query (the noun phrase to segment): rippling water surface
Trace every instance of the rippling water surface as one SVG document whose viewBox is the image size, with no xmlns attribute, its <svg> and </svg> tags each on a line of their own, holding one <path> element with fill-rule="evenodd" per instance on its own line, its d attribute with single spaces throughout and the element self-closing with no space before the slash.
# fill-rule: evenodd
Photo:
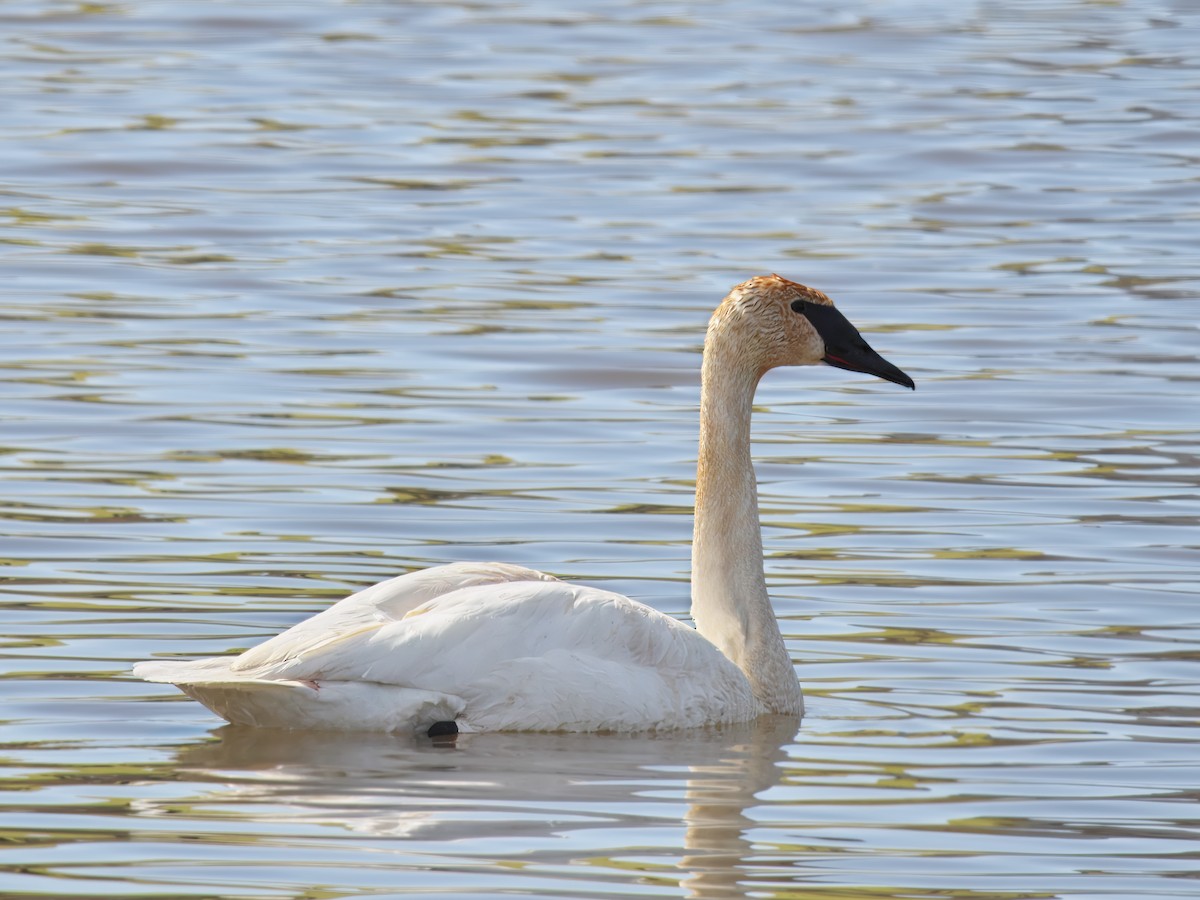
<svg viewBox="0 0 1200 900">
<path fill-rule="evenodd" d="M 1197 560 L 1200 120 L 1200 9 L 1186 0 L 724 2 L 56 2 L 29 0 L 1 5 L 0 254 L 3 258 L 0 735 L 3 897 L 315 898 L 404 896 L 939 898 L 1192 898 L 1200 891 Z M 707 314 L 732 283 L 769 270 L 828 290 L 882 352 L 917 378 L 916 394 L 835 369 L 776 371 L 762 385 L 755 428 L 769 585 L 811 707 L 806 721 L 661 736 L 478 735 L 445 747 L 395 737 L 273 734 L 232 729 L 170 689 L 130 679 L 132 661 L 243 649 L 364 584 L 430 563 L 482 557 L 528 564 L 686 614 L 699 343 Z"/>
</svg>

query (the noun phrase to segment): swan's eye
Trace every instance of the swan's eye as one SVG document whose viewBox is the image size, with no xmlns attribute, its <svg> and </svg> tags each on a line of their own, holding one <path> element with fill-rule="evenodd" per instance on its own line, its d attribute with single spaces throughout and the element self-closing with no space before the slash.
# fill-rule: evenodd
<svg viewBox="0 0 1200 900">
<path fill-rule="evenodd" d="M 804 314 L 806 305 L 804 300 L 799 299 L 791 302 L 791 308 L 793 312 Z"/>
</svg>

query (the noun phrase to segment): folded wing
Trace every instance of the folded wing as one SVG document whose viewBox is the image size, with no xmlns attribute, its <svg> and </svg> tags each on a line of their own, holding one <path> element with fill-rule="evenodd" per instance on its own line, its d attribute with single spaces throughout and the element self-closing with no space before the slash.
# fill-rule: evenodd
<svg viewBox="0 0 1200 900">
<path fill-rule="evenodd" d="M 152 680 L 169 681 L 232 721 L 293 727 L 397 729 L 426 727 L 434 721 L 455 718 L 463 730 L 632 730 L 750 719 L 756 708 L 744 675 L 711 644 L 686 625 L 647 606 L 606 591 L 566 584 L 531 570 L 511 566 L 455 564 L 403 576 L 359 592 L 238 657 L 186 663 L 143 663 L 134 672 Z"/>
</svg>

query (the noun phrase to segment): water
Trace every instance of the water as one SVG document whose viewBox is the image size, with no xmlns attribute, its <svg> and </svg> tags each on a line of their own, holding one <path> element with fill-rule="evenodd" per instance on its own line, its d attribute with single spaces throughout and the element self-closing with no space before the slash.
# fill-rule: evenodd
<svg viewBox="0 0 1200 900">
<path fill-rule="evenodd" d="M 545 897 L 1066 898 L 1195 897 L 1198 887 L 1197 413 L 1197 8 L 1186 0 L 945 2 L 516 2 L 73 3 L 29 0 L 0 6 L 4 58 L 0 218 L 3 282 L 2 590 L 0 894 L 7 897 L 272 898 L 535 895 Z M 731 284 L 768 270 L 823 288 L 919 386 L 915 394 L 834 369 L 774 372 L 762 385 L 755 427 L 769 582 L 810 706 L 806 721 L 660 736 L 479 735 L 447 747 L 393 737 L 273 734 L 232 729 L 170 689 L 130 680 L 128 665 L 158 655 L 202 656 L 247 647 L 355 588 L 414 567 L 458 559 L 503 559 L 626 592 L 673 614 L 686 614 L 699 341 L 707 314 Z"/>
</svg>

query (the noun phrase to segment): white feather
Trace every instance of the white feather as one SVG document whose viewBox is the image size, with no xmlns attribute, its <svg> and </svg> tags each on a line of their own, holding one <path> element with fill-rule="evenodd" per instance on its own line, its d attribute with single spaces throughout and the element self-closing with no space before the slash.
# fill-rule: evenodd
<svg viewBox="0 0 1200 900">
<path fill-rule="evenodd" d="M 156 661 L 138 664 L 133 673 L 148 680 L 173 683 L 232 723 L 272 727 L 390 730 L 428 728 L 433 722 L 457 719 L 461 730 L 629 731 L 747 720 L 759 712 L 745 676 L 717 648 L 688 626 L 645 605 L 608 591 L 566 584 L 541 573 L 509 565 L 459 563 L 400 576 L 357 593 L 239 656 L 183 662 Z"/>
</svg>

